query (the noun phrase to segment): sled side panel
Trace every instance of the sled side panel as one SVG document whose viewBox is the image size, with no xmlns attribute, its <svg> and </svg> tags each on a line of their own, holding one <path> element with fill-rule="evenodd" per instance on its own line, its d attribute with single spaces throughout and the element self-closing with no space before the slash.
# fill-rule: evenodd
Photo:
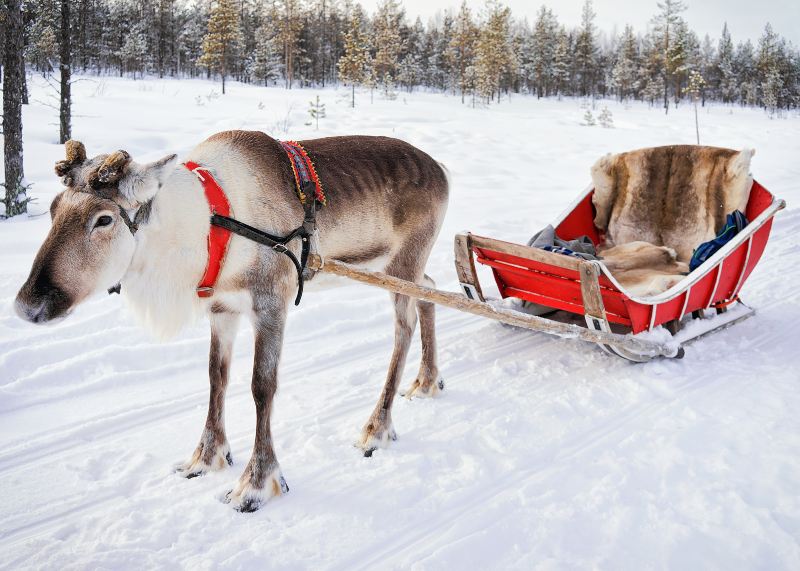
<svg viewBox="0 0 800 571">
<path fill-rule="evenodd" d="M 575 207 L 572 211 L 568 213 L 560 223 L 556 226 L 556 235 L 563 240 L 572 240 L 584 235 L 588 236 L 596 246 L 601 243 L 601 238 L 600 233 L 594 225 L 595 211 L 592 200 L 593 190 L 585 195 Z"/>
</svg>

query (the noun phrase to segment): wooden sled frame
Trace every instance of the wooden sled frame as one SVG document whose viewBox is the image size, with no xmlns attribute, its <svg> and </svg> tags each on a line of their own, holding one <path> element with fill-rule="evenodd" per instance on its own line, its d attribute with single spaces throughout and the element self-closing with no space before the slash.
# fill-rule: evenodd
<svg viewBox="0 0 800 571">
<path fill-rule="evenodd" d="M 754 190 L 765 192 L 770 201 L 743 231 L 678 284 L 661 294 L 648 298 L 629 296 L 601 261 L 581 259 L 469 233 L 456 234 L 454 244 L 455 266 L 463 294 L 434 289 L 379 272 L 371 271 L 332 259 L 325 260 L 312 253 L 307 263 L 310 269 L 343 277 L 396 293 L 420 299 L 515 326 L 567 338 L 576 338 L 599 345 L 606 352 L 633 362 L 645 362 L 657 357 L 680 358 L 684 355 L 684 344 L 749 317 L 754 311 L 736 299 L 740 289 L 763 251 L 775 213 L 785 207 L 784 201 L 775 198 L 754 181 Z M 572 303 L 569 311 L 585 315 L 586 327 L 542 317 L 498 305 L 484 298 L 475 267 L 475 255 L 487 251 L 499 253 L 516 258 L 522 265 L 518 269 L 530 272 L 531 268 L 523 266 L 527 262 L 574 273 L 579 277 L 580 303 Z M 670 323 L 677 327 L 686 314 L 701 319 L 710 308 L 716 309 L 716 316 L 689 324 L 666 341 L 640 335 L 615 333 L 602 296 L 613 288 L 633 303 L 651 308 L 647 331 L 666 321 L 658 307 L 681 308 Z M 730 254 L 746 249 L 737 271 L 732 295 L 724 294 L 729 302 L 724 308 L 714 305 L 722 294 L 721 277 L 737 260 Z M 693 292 L 707 278 L 714 283 L 710 293 L 698 308 Z M 559 226 L 581 205 L 591 200 L 593 189 L 589 188 L 561 218 Z"/>
</svg>

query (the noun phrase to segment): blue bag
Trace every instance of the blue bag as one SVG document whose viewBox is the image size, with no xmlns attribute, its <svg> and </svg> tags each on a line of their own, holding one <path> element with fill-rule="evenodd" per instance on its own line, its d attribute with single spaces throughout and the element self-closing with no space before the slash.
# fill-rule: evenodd
<svg viewBox="0 0 800 571">
<path fill-rule="evenodd" d="M 703 243 L 695 249 L 689 264 L 690 271 L 693 271 L 709 258 L 726 244 L 744 228 L 749 222 L 741 211 L 737 210 L 732 213 L 727 215 L 726 222 L 723 228 L 717 236 L 712 240 Z"/>
</svg>

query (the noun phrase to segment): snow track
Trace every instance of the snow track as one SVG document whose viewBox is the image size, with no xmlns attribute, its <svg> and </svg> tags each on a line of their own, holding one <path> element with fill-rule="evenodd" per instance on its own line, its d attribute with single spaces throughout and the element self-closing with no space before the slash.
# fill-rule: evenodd
<svg viewBox="0 0 800 571">
<path fill-rule="evenodd" d="M 253 335 L 243 325 L 235 349 L 225 414 L 234 467 L 188 481 L 171 474 L 173 464 L 191 455 L 206 417 L 208 327 L 200 322 L 171 342 L 159 345 L 138 328 L 117 297 L 92 299 L 65 321 L 52 327 L 31 327 L 13 315 L 12 300 L 49 225 L 46 215 L 0 223 L 0 534 L 0 568 L 9 569 L 485 569 L 800 568 L 800 353 L 797 348 L 800 313 L 800 199 L 797 133 L 800 117 L 770 120 L 758 111 L 714 107 L 700 112 L 703 143 L 758 149 L 753 168 L 756 178 L 790 205 L 778 215 L 764 258 L 744 288 L 742 298 L 756 309 L 756 316 L 688 347 L 685 358 L 634 365 L 608 356 L 594 346 L 500 325 L 447 309 L 436 310 L 440 360 L 446 391 L 430 402 L 397 399 L 393 416 L 400 440 L 366 460 L 352 446 L 381 389 L 392 345 L 392 312 L 385 293 L 356 285 L 306 294 L 301 306 L 290 311 L 273 427 L 276 450 L 292 492 L 253 514 L 238 514 L 218 500 L 243 470 L 252 446 L 255 415 L 249 388 Z M 319 93 L 329 104 L 319 135 L 359 132 L 400 136 L 446 163 L 453 177 L 451 207 L 427 270 L 442 288 L 456 290 L 451 239 L 461 229 L 521 242 L 565 208 L 587 183 L 589 166 L 601 153 L 657 144 L 691 142 L 694 115 L 682 108 L 665 118 L 658 110 L 609 103 L 618 129 L 581 128 L 579 101 L 516 100 L 490 109 L 470 109 L 441 94 L 412 94 L 393 102 L 360 98 L 354 112 L 330 90 Z M 92 153 L 124 147 L 140 160 L 186 150 L 216 130 L 239 127 L 269 129 L 294 101 L 289 120 L 301 126 L 308 90 L 292 93 L 231 84 L 228 96 L 210 100 L 200 114 L 194 98 L 215 88 L 208 82 L 96 79 L 76 84 L 76 134 Z M 62 150 L 49 140 L 26 138 L 26 168 L 42 213 L 59 187 L 50 169 Z M 28 133 L 52 132 L 52 109 L 34 103 L 25 110 Z M 416 339 L 408 359 L 404 387 L 414 378 L 420 357 Z M 305 126 L 278 137 L 313 137 Z M 112 132 L 103 127 L 109 115 L 123 122 Z M 507 167 L 512 162 L 530 167 L 526 177 Z"/>
</svg>

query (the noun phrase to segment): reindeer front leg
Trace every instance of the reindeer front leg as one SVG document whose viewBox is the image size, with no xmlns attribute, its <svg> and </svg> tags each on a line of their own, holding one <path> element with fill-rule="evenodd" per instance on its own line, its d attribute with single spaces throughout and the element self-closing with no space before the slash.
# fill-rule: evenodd
<svg viewBox="0 0 800 571">
<path fill-rule="evenodd" d="M 233 463 L 224 429 L 224 402 L 227 385 L 233 346 L 239 322 L 239 313 L 213 311 L 210 315 L 211 329 L 211 339 L 209 355 L 209 371 L 210 389 L 208 415 L 200 441 L 191 458 L 177 467 L 176 472 L 187 478 L 193 478 L 204 474 L 209 471 L 220 470 Z"/>
<path fill-rule="evenodd" d="M 226 495 L 226 501 L 230 502 L 237 511 L 250 512 L 257 510 L 263 502 L 273 497 L 286 493 L 289 489 L 283 477 L 273 449 L 270 425 L 271 407 L 277 388 L 277 372 L 282 345 L 287 306 L 286 302 L 275 297 L 256 303 L 256 313 L 254 321 L 255 333 L 255 355 L 252 382 L 252 392 L 256 407 L 256 432 L 253 453 L 244 471 L 233 490 Z"/>
</svg>

